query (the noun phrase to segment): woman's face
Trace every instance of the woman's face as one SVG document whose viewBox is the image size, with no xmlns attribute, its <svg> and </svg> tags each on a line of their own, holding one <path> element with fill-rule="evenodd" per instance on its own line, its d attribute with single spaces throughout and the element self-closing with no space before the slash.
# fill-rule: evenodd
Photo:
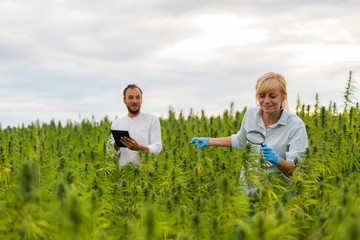
<svg viewBox="0 0 360 240">
<path fill-rule="evenodd" d="M 280 87 L 270 92 L 261 94 L 258 97 L 258 101 L 261 108 L 264 113 L 275 113 L 279 112 L 280 113 L 282 101 L 283 101 L 281 94 L 281 89 Z"/>
</svg>

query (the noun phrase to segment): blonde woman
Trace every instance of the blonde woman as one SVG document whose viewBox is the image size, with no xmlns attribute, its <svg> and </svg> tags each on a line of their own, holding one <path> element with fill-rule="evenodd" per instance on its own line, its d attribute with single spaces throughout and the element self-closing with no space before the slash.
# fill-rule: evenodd
<svg viewBox="0 0 360 240">
<path fill-rule="evenodd" d="M 264 74 L 257 80 L 256 87 L 256 97 L 259 107 L 252 107 L 248 108 L 243 118 L 240 130 L 236 134 L 226 137 L 219 138 L 199 137 L 191 139 L 190 143 L 194 144 L 195 147 L 202 148 L 212 146 L 218 146 L 231 147 L 235 149 L 239 149 L 245 147 L 247 143 L 246 134 L 250 131 L 255 130 L 261 132 L 265 137 L 264 146 L 260 148 L 264 159 L 269 162 L 269 170 L 284 174 L 287 177 L 292 175 L 294 168 L 294 162 L 295 158 L 302 159 L 305 151 L 308 146 L 308 142 L 306 130 L 304 122 L 295 114 L 289 112 L 288 109 L 286 82 L 282 75 L 277 73 L 270 72 Z"/>
</svg>

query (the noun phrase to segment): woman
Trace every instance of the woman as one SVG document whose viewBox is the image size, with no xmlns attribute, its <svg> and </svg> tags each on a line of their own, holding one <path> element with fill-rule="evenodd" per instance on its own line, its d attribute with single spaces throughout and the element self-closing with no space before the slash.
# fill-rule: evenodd
<svg viewBox="0 0 360 240">
<path fill-rule="evenodd" d="M 288 112 L 286 82 L 283 76 L 277 73 L 269 72 L 260 77 L 257 81 L 256 86 L 256 97 L 259 107 L 252 107 L 248 108 L 244 116 L 240 129 L 237 133 L 227 137 L 219 138 L 199 137 L 191 139 L 190 143 L 194 144 L 195 147 L 202 148 L 210 146 L 218 146 L 231 147 L 238 149 L 245 147 L 247 142 L 246 135 L 250 130 L 256 130 L 262 133 L 265 137 L 264 146 L 260 148 L 263 154 L 263 158 L 272 164 L 268 167 L 274 171 L 279 170 L 278 173 L 281 173 L 288 177 L 291 176 L 295 168 L 294 163 L 295 158 L 302 159 L 302 156 L 308 146 L 308 142 L 306 130 L 304 122 L 295 114 Z"/>
</svg>

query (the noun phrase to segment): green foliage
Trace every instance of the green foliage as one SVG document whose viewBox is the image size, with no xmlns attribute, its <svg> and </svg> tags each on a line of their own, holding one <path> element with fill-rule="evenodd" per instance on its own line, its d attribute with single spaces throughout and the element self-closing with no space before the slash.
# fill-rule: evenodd
<svg viewBox="0 0 360 240">
<path fill-rule="evenodd" d="M 170 109 L 168 119 L 160 119 L 162 128 L 163 150 L 158 156 L 140 152 L 140 165 L 128 164 L 119 170 L 118 159 L 107 150 L 110 123 L 107 117 L 100 122 L 85 120 L 78 123 L 68 122 L 64 125 L 53 121 L 41 125 L 37 122 L 28 126 L 0 128 L 0 239 L 345 239 L 359 239 L 360 193 L 360 150 L 359 146 L 360 112 L 358 104 L 343 112 L 338 112 L 335 103 L 330 103 L 328 108 L 319 105 L 317 96 L 316 113 L 310 112 L 310 106 L 298 102 L 296 111 L 306 124 L 310 145 L 306 152 L 304 162 L 296 161 L 297 173 L 287 184 L 277 177 L 260 171 L 263 163 L 258 156 L 253 155 L 250 145 L 241 150 L 211 147 L 198 151 L 188 143 L 192 137 L 199 136 L 226 137 L 238 131 L 246 108 L 237 112 L 233 105 L 218 116 L 207 117 L 203 110 L 199 116 L 192 112 L 186 117 L 181 111 L 178 115 Z M 257 186 L 258 190 L 249 197 L 246 193 L 243 182 Z M 239 172 L 244 172 L 242 179 Z"/>
<path fill-rule="evenodd" d="M 345 89 L 344 94 L 344 100 L 345 98 L 344 105 L 344 109 L 345 111 L 349 109 L 348 108 L 349 105 L 355 103 L 352 101 L 356 100 L 355 93 L 356 89 L 355 85 L 356 81 L 354 80 L 352 71 L 349 71 L 349 76 L 347 80 Z"/>
</svg>

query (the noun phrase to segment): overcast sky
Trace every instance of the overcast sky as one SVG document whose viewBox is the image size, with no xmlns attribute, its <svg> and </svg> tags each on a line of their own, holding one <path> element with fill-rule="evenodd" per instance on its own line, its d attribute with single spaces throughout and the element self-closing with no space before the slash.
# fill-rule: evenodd
<svg viewBox="0 0 360 240">
<path fill-rule="evenodd" d="M 37 120 L 48 123 L 52 119 L 64 121 L 68 119 L 75 121 L 93 116 L 99 121 L 107 115 L 111 120 L 126 114 L 126 109 L 122 101 L 122 91 L 127 84 L 134 83 L 140 86 L 144 93 L 142 110 L 166 118 L 170 106 L 177 112 L 189 113 L 190 108 L 199 113 L 203 108 L 208 115 L 221 114 L 233 101 L 236 111 L 255 104 L 255 82 L 263 73 L 271 71 L 283 74 L 287 80 L 290 105 L 295 108 L 298 95 L 302 103 L 314 106 L 317 92 L 321 105 L 328 106 L 331 101 L 336 102 L 340 108 L 344 101 L 343 94 L 349 71 L 353 71 L 357 89 L 356 94 L 360 96 L 360 1 L 260 0 L 205 0 L 111 0 L 105 1 L 81 0 L 0 0 L 0 121 L 2 127 L 28 124 Z"/>
</svg>

